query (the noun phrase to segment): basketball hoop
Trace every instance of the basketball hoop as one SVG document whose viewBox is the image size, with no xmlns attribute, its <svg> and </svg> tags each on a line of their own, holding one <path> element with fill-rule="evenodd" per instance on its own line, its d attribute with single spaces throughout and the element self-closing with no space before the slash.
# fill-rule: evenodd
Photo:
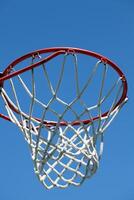
<svg viewBox="0 0 134 200">
<path fill-rule="evenodd" d="M 50 48 L 34 51 L 19 58 L 9 65 L 0 76 L 0 93 L 5 105 L 5 110 L 7 114 L 1 112 L 0 117 L 12 122 L 18 126 L 22 132 L 30 148 L 32 158 L 34 166 L 34 170 L 41 183 L 48 189 L 55 187 L 65 188 L 71 185 L 79 186 L 83 183 L 85 179 L 89 178 L 94 175 L 99 166 L 99 162 L 102 156 L 104 141 L 103 142 L 104 132 L 111 123 L 124 104 L 127 100 L 127 82 L 125 76 L 117 65 L 107 58 L 97 53 L 86 50 L 75 48 L 62 47 L 60 48 Z M 70 82 L 72 87 L 67 88 Z"/>
</svg>

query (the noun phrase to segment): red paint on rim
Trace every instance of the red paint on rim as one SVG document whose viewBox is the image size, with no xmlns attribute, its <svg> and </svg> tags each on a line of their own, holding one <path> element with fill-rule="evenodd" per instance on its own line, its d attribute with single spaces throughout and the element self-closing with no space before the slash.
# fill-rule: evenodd
<svg viewBox="0 0 134 200">
<path fill-rule="evenodd" d="M 122 95 L 118 102 L 116 104 L 113 110 L 114 110 L 121 104 L 126 101 L 127 95 L 127 89 L 128 91 L 127 81 L 124 74 L 123 73 L 119 67 L 113 62 L 109 59 L 100 54 L 87 50 L 82 49 L 78 48 L 66 47 L 54 47 L 52 48 L 48 48 L 35 51 L 34 51 L 23 56 L 17 59 L 10 64 L 4 71 L 0 77 L 0 86 L 3 87 L 4 81 L 8 80 L 8 79 L 23 73 L 34 68 L 39 66 L 42 64 L 47 62 L 57 56 L 61 54 L 70 53 L 74 54 L 72 53 L 84 54 L 88 56 L 97 58 L 98 59 L 112 67 L 117 73 L 121 79 L 123 87 L 123 90 Z M 12 72 L 12 69 L 18 64 L 26 59 L 31 57 L 40 55 L 46 53 L 52 53 L 52 54 L 38 62 L 31 65 L 27 66 L 24 68 L 14 72 Z M 62 121 L 58 123 L 62 126 L 65 126 L 70 123 L 72 125 L 79 125 L 82 123 L 86 124 L 90 123 L 95 120 L 99 119 L 99 116 L 97 116 L 92 119 L 93 120 L 89 119 L 78 121 L 69 122 L 63 121 Z M 46 124 L 46 126 L 57 126 L 55 125 L 59 122 L 45 121 L 44 120 L 44 124 Z M 0 114 L 0 117 L 5 118 L 3 119 L 11 121 L 9 117 L 2 114 Z M 105 117 L 108 115 L 109 111 L 107 111 L 101 115 L 101 117 Z M 9 103 L 10 108 L 17 113 L 18 113 L 16 109 Z M 41 121 L 41 119 L 36 118 L 37 121 Z"/>
</svg>

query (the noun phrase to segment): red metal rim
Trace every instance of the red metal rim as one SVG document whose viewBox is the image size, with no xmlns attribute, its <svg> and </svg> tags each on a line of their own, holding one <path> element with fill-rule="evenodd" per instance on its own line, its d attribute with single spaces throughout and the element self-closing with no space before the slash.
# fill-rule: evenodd
<svg viewBox="0 0 134 200">
<path fill-rule="evenodd" d="M 108 64 L 108 65 L 114 69 L 121 79 L 123 87 L 123 90 L 122 95 L 118 102 L 117 103 L 114 108 L 115 109 L 125 101 L 127 97 L 127 91 L 128 89 L 127 82 L 126 78 L 124 74 L 118 66 L 113 62 L 109 59 L 102 55 L 88 50 L 78 48 L 66 47 L 52 47 L 54 48 L 49 48 L 37 50 L 27 54 L 17 59 L 10 64 L 8 66 L 4 71 L 0 77 L 0 85 L 2 88 L 4 81 L 8 80 L 8 79 L 18 75 L 32 69 L 33 68 L 37 67 L 43 63 L 47 62 L 57 56 L 61 54 L 69 53 L 73 53 L 84 54 L 91 57 L 94 57 L 103 62 Z M 45 54 L 46 53 L 52 53 L 51 55 L 32 65 L 26 67 L 20 70 L 13 72 L 12 71 L 13 68 L 19 63 L 25 60 L 26 59 L 34 56 L 37 55 Z M 65 121 L 60 122 L 61 127 L 62 126 L 65 126 L 70 123 L 70 124 L 75 125 L 79 125 L 82 123 L 87 124 L 91 122 L 91 119 L 87 119 L 85 120 L 69 122 L 63 122 Z M 45 124 L 48 126 L 56 126 L 57 122 L 44 121 L 44 125 Z M 2 114 L 0 114 L 0 117 L 10 121 L 10 119 L 9 117 Z M 105 117 L 108 115 L 109 111 L 103 113 L 101 117 Z M 97 116 L 93 118 L 92 121 L 99 119 L 99 116 Z M 11 109 L 17 112 L 16 109 L 11 106 Z M 39 119 L 35 119 L 39 121 L 41 120 Z"/>
</svg>

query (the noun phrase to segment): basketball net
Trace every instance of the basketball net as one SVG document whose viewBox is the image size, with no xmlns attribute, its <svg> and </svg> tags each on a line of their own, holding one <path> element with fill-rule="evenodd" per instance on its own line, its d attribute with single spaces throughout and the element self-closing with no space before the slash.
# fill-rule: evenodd
<svg viewBox="0 0 134 200">
<path fill-rule="evenodd" d="M 6 81 L 10 86 L 10 91 L 6 89 L 6 86 L 1 88 L 1 95 L 4 101 L 6 110 L 11 121 L 19 127 L 23 134 L 25 139 L 29 145 L 34 166 L 35 173 L 42 184 L 48 189 L 55 187 L 65 188 L 71 185 L 79 186 L 83 183 L 85 179 L 89 178 L 96 173 L 103 152 L 104 140 L 104 132 L 111 123 L 127 99 L 125 99 L 121 104 L 117 105 L 123 89 L 122 82 L 122 78 L 118 76 L 112 83 L 105 93 L 104 92 L 107 82 L 106 82 L 109 65 L 101 60 L 97 60 L 82 88 L 79 76 L 79 72 L 78 55 L 75 53 L 65 53 L 63 56 L 58 80 L 55 87 L 50 79 L 47 66 L 47 63 L 43 63 L 37 68 L 29 70 L 28 75 L 30 75 L 29 81 L 24 81 L 23 75 L 18 75 Z M 75 89 L 76 95 L 74 99 L 69 102 L 59 96 L 58 93 L 62 84 L 63 75 L 68 57 L 72 58 L 75 74 Z M 99 92 L 96 103 L 90 106 L 86 104 L 83 97 L 92 84 L 97 72 L 100 68 L 102 69 L 101 80 L 97 86 L 99 88 Z M 52 97 L 46 103 L 42 98 L 38 98 L 37 93 L 40 88 L 36 87 L 37 78 L 35 72 L 38 68 L 42 68 L 42 75 L 48 85 L 48 89 Z M 20 98 L 21 88 L 29 99 L 28 105 L 29 113 L 23 112 L 22 99 Z M 38 54 L 31 57 L 31 64 L 40 60 L 41 60 L 41 56 Z M 65 116 L 68 111 L 73 115 L 74 120 L 69 122 L 67 121 Z M 60 112 L 51 106 L 55 102 L 56 102 L 63 107 Z M 103 114 L 104 105 L 110 98 L 110 104 L 107 112 Z M 38 110 L 39 105 L 42 114 L 38 119 L 35 115 L 36 105 Z M 57 118 L 56 122 L 47 118 L 47 113 L 49 112 Z M 82 108 L 81 112 L 78 112 L 74 107 L 75 104 L 79 104 Z M 88 120 L 84 120 L 85 115 L 87 116 Z M 19 83 L 20 90 L 18 88 L 18 81 Z M 16 69 L 12 69 L 13 73 Z M 89 92 L 89 96 L 93 96 Z"/>
</svg>

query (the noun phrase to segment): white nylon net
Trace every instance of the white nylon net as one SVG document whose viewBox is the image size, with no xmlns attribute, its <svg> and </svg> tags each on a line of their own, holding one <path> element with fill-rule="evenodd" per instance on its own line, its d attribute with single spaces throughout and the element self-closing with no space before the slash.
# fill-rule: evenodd
<svg viewBox="0 0 134 200">
<path fill-rule="evenodd" d="M 84 181 L 84 180 L 91 177 L 96 171 L 99 166 L 99 162 L 103 151 L 103 134 L 105 130 L 119 111 L 122 105 L 119 105 L 115 110 L 114 108 L 122 93 L 122 82 L 120 77 L 114 72 L 111 69 L 107 64 L 100 61 L 91 61 L 91 64 L 94 63 L 93 67 L 85 62 L 78 64 L 79 55 L 70 53 L 67 53 L 55 59 L 49 63 L 43 64 L 21 75 L 19 75 L 8 80 L 4 84 L 4 86 L 1 90 L 1 94 L 4 101 L 6 109 L 11 121 L 17 125 L 21 130 L 30 148 L 32 158 L 34 166 L 34 170 L 41 183 L 48 189 L 55 187 L 65 188 L 70 185 L 80 186 Z M 21 67 L 22 67 L 28 63 L 32 64 L 42 59 L 38 54 L 26 60 Z M 57 121 L 56 125 L 50 125 L 43 122 L 46 121 Z M 89 123 L 84 124 L 83 119 L 90 119 Z M 79 121 L 77 125 L 72 125 L 72 121 Z M 64 126 L 60 123 L 63 122 L 71 121 Z M 104 118 L 103 113 L 108 111 L 107 115 Z M 63 85 L 68 86 L 68 88 L 63 89 Z M 99 118 L 94 119 L 97 115 Z M 81 79 L 81 77 L 84 72 L 84 75 Z M 56 65 L 56 60 L 58 64 Z M 58 69 L 53 69 L 54 67 Z"/>
</svg>

